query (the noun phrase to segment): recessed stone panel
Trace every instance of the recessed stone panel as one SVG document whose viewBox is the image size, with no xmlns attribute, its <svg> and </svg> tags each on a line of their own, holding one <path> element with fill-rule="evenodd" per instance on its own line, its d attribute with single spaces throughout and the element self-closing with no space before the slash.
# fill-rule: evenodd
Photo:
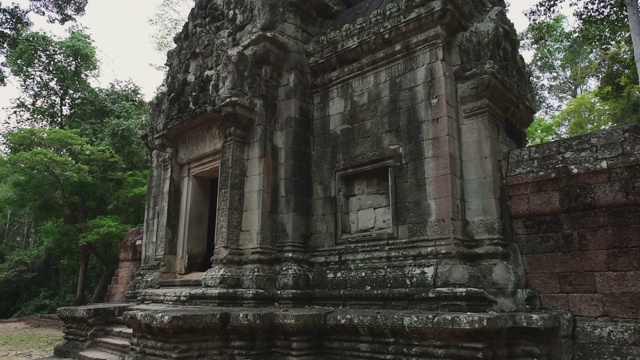
<svg viewBox="0 0 640 360">
<path fill-rule="evenodd" d="M 337 173 L 337 208 L 339 212 L 339 223 L 337 227 L 337 237 L 339 242 L 388 238 L 395 237 L 394 218 L 394 201 L 395 195 L 393 187 L 393 173 L 392 162 L 382 162 L 382 163 L 360 167 L 354 167 Z"/>
</svg>

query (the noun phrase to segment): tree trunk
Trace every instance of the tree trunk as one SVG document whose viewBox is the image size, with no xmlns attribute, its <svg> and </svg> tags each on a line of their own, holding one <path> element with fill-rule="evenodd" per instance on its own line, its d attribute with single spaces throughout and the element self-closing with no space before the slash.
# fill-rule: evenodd
<svg viewBox="0 0 640 360">
<path fill-rule="evenodd" d="M 60 128 L 64 130 L 65 129 L 64 118 L 64 108 L 63 106 L 64 104 L 62 96 L 59 100 L 59 116 Z"/>
<path fill-rule="evenodd" d="M 11 216 L 11 210 L 8 210 L 7 215 L 7 220 L 5 230 L 5 235 L 3 239 L 3 246 L 7 241 L 9 236 L 9 232 Z"/>
<path fill-rule="evenodd" d="M 104 301 L 104 297 L 108 288 L 112 274 L 116 267 L 108 267 L 102 266 L 102 272 L 100 280 L 96 288 L 90 301 L 92 303 L 101 303 Z"/>
<path fill-rule="evenodd" d="M 634 54 L 634 58 L 639 81 L 640 81 L 640 11 L 638 7 L 638 0 L 625 0 L 626 5 L 631 37 L 633 44 Z"/>
<path fill-rule="evenodd" d="M 79 270 L 76 297 L 72 302 L 71 306 L 77 306 L 84 305 L 86 300 L 85 294 L 87 285 L 87 276 L 90 259 L 91 252 L 88 246 L 85 245 L 81 247 L 81 262 Z"/>
<path fill-rule="evenodd" d="M 25 217 L 24 225 L 23 229 L 22 250 L 26 250 L 30 248 L 30 225 L 29 218 Z"/>
</svg>

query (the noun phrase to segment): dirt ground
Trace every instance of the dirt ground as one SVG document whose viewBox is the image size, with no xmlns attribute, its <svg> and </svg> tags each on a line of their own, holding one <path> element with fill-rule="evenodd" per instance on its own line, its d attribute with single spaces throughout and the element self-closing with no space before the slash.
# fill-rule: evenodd
<svg viewBox="0 0 640 360">
<path fill-rule="evenodd" d="M 39 359 L 53 355 L 53 350 L 55 346 L 61 342 L 63 333 L 61 329 L 54 329 L 42 327 L 33 327 L 24 322 L 0 322 L 0 359 L 9 360 Z"/>
</svg>

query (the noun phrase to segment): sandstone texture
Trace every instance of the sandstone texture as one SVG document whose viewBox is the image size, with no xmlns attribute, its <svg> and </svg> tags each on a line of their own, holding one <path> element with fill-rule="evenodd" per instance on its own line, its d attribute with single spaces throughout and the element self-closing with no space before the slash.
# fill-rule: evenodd
<svg viewBox="0 0 640 360">
<path fill-rule="evenodd" d="M 105 298 L 105 302 L 121 302 L 126 301 L 126 293 L 137 272 L 140 268 L 141 260 L 141 249 L 143 237 L 143 228 L 131 229 L 120 244 L 119 255 L 119 263 L 114 276 L 108 288 Z"/>
<path fill-rule="evenodd" d="M 543 307 L 568 310 L 576 316 L 575 355 L 577 359 L 640 359 L 640 167 L 640 126 L 632 125 L 608 130 L 561 141 L 517 150 L 511 153 L 507 180 L 516 241 L 521 249 L 529 286 L 539 292 Z"/>
<path fill-rule="evenodd" d="M 97 359 L 97 352 L 134 359 L 571 359 L 574 318 L 562 310 L 542 311 L 537 293 L 527 288 L 523 261 L 512 231 L 506 177 L 509 152 L 525 144 L 524 132 L 534 115 L 530 85 L 513 26 L 506 17 L 504 0 L 262 0 L 198 0 L 168 57 L 167 89 L 154 100 L 149 115 L 149 131 L 144 137 L 152 154 L 140 269 L 126 294 L 131 303 L 59 310 L 67 325 L 65 340 L 55 355 Z"/>
</svg>

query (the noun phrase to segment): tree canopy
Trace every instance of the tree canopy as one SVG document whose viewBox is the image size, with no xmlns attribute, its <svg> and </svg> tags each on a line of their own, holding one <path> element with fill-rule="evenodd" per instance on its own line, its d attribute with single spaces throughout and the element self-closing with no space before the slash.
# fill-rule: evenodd
<svg viewBox="0 0 640 360">
<path fill-rule="evenodd" d="M 94 87 L 90 80 L 99 71 L 91 38 L 80 29 L 72 29 L 65 38 L 56 38 L 44 33 L 25 31 L 17 35 L 21 42 L 8 51 L 6 64 L 22 90 L 22 95 L 14 102 L 14 112 L 19 118 L 19 127 L 1 135 L 0 158 L 0 225 L 3 230 L 0 237 L 0 318 L 52 311 L 59 306 L 101 301 L 117 263 L 118 245 L 128 230 L 143 222 L 148 162 L 147 151 L 137 134 L 145 127 L 144 116 L 147 107 L 137 86 L 130 82 L 114 82 L 106 88 Z"/>
<path fill-rule="evenodd" d="M 160 52 L 165 52 L 173 48 L 174 44 L 173 39 L 180 31 L 186 22 L 189 12 L 194 5 L 194 0 L 163 0 L 157 7 L 153 15 L 148 21 L 156 31 L 152 34 L 152 42 L 156 50 Z"/>
<path fill-rule="evenodd" d="M 23 8 L 16 4 L 4 5 L 0 2 L 0 57 L 5 57 L 10 49 L 20 43 L 14 36 L 32 25 L 28 16 L 32 13 L 46 17 L 48 22 L 63 24 L 74 20 L 76 16 L 83 15 L 88 0 L 30 0 L 28 8 Z M 0 86 L 6 85 L 6 74 L 3 66 L 0 66 Z"/>
<path fill-rule="evenodd" d="M 640 73 L 640 10 L 638 6 L 638 0 L 539 0 L 528 12 L 529 19 L 534 23 L 543 20 L 550 20 L 558 14 L 564 4 L 570 6 L 583 34 L 588 34 L 588 39 L 605 49 L 612 44 L 617 43 L 624 38 L 630 36 L 633 44 L 634 60 L 638 73 Z"/>
<path fill-rule="evenodd" d="M 7 54 L 6 63 L 11 73 L 16 78 L 22 94 L 16 101 L 14 109 L 20 119 L 42 126 L 50 126 L 66 129 L 78 124 L 71 124 L 80 121 L 77 113 L 91 95 L 92 89 L 89 81 L 97 74 L 98 64 L 95 50 L 89 36 L 80 29 L 71 29 L 67 38 L 57 39 L 40 32 L 27 32 L 16 35 L 18 44 Z"/>
<path fill-rule="evenodd" d="M 587 91 L 591 90 L 597 77 L 598 49 L 588 38 L 588 34 L 583 34 L 569 26 L 567 17 L 563 15 L 558 15 L 549 20 L 534 22 L 528 27 L 522 35 L 523 40 L 523 49 L 533 51 L 530 66 L 532 70 L 533 82 L 538 92 L 538 105 L 541 115 L 559 111 L 561 105 Z"/>
<path fill-rule="evenodd" d="M 638 69 L 636 57 L 639 52 L 634 50 L 635 38 L 633 26 L 636 16 L 630 13 L 638 9 L 637 1 L 587 0 L 540 0 L 529 12 L 531 23 L 522 36 L 524 48 L 533 52 L 530 66 L 538 98 L 539 115 L 527 131 L 531 144 L 549 141 L 615 126 L 639 122 L 640 99 Z M 557 12 L 564 3 L 573 9 L 575 21 L 570 23 L 566 17 Z"/>
</svg>

